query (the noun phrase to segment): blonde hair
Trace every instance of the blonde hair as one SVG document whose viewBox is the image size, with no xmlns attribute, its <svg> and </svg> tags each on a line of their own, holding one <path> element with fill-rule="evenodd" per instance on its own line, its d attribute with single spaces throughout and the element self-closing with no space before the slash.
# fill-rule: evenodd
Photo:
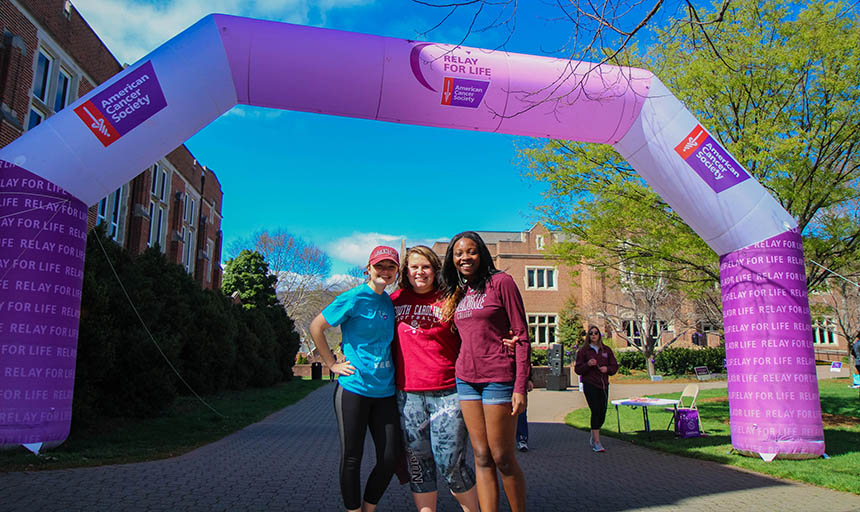
<svg viewBox="0 0 860 512">
<path fill-rule="evenodd" d="M 440 278 L 442 265 L 438 255 L 428 247 L 423 245 L 419 245 L 408 248 L 401 264 L 400 275 L 398 285 L 400 289 L 413 289 L 408 277 L 408 267 L 410 255 L 420 255 L 427 259 L 433 269 L 434 274 L 433 291 L 440 289 Z"/>
<path fill-rule="evenodd" d="M 446 322 L 451 322 L 457 307 L 462 299 L 465 295 L 466 289 L 464 285 L 456 288 L 452 294 L 443 298 L 443 304 L 441 314 L 442 320 Z M 452 328 L 455 326 L 452 322 Z"/>
</svg>

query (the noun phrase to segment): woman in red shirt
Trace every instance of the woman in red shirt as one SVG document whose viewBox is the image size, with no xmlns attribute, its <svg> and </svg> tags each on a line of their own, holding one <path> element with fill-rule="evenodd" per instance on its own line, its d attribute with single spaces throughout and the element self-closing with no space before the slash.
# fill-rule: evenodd
<svg viewBox="0 0 860 512">
<path fill-rule="evenodd" d="M 435 511 L 437 498 L 436 469 L 445 479 L 454 497 L 466 512 L 478 510 L 474 471 L 466 464 L 466 430 L 458 399 L 455 380 L 455 363 L 460 347 L 460 340 L 449 321 L 442 321 L 439 282 L 441 264 L 438 257 L 428 246 L 417 246 L 408 249 L 402 265 L 398 290 L 392 294 L 396 320 L 394 350 L 396 394 L 406 450 L 409 461 L 410 486 L 417 509 L 421 512 Z"/>
<path fill-rule="evenodd" d="M 522 298 L 512 277 L 496 269 L 488 249 L 477 233 L 469 231 L 455 235 L 448 247 L 442 271 L 446 300 L 443 318 L 452 318 L 460 336 L 461 346 L 455 369 L 460 405 L 474 452 L 478 496 L 482 511 L 490 512 L 499 510 L 498 474 L 501 478 L 511 511 L 517 512 L 525 509 L 525 480 L 523 472 L 517 462 L 514 443 L 517 417 L 526 408 L 526 387 L 530 370 L 528 330 Z M 515 340 L 514 355 L 507 349 L 503 341 L 512 332 Z"/>
</svg>

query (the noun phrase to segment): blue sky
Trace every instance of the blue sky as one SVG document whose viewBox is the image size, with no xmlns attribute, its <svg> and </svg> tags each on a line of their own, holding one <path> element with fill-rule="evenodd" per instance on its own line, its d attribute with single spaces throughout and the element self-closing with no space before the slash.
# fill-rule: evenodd
<svg viewBox="0 0 860 512">
<path fill-rule="evenodd" d="M 333 273 L 342 273 L 355 264 L 363 263 L 370 249 L 380 242 L 399 247 L 401 237 L 410 245 L 448 238 L 462 230 L 525 230 L 538 219 L 533 207 L 540 202 L 542 186 L 523 177 L 515 147 L 539 142 L 505 135 L 439 129 L 240 106 L 236 107 L 185 143 L 200 162 L 216 171 L 224 193 L 222 226 L 225 252 L 232 242 L 262 228 L 283 228 L 324 248 L 333 259 Z M 462 11 L 426 35 L 448 12 L 402 0 L 73 0 L 74 5 L 121 62 L 132 63 L 208 13 L 217 12 L 394 37 L 456 44 L 463 40 L 474 9 Z M 561 13 L 539 1 L 519 2 L 515 29 L 509 41 L 506 28 L 471 33 L 464 45 L 485 48 L 503 47 L 512 52 L 545 55 L 568 43 L 570 24 L 549 19 Z M 477 27 L 485 26 L 499 12 L 485 12 Z"/>
</svg>

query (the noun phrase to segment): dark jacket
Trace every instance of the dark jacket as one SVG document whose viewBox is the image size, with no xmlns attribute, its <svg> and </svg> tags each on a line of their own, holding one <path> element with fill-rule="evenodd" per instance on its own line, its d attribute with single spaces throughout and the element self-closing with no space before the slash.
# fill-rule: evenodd
<svg viewBox="0 0 860 512">
<path fill-rule="evenodd" d="M 604 345 L 598 353 L 587 343 L 578 350 L 574 369 L 575 373 L 581 376 L 581 381 L 602 389 L 608 389 L 609 385 L 609 376 L 616 374 L 618 369 L 618 364 L 613 352 L 610 348 Z M 597 359 L 597 365 L 593 366 L 588 366 L 588 360 L 593 358 Z M 598 369 L 602 366 L 606 366 L 608 371 L 604 374 Z"/>
</svg>

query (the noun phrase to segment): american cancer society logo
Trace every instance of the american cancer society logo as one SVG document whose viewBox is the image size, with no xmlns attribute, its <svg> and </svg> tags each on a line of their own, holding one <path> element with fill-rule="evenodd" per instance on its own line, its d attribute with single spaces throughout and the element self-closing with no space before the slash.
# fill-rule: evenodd
<svg viewBox="0 0 860 512">
<path fill-rule="evenodd" d="M 483 81 L 452 77 L 444 77 L 441 105 L 475 108 L 479 106 L 489 86 L 489 82 Z"/>
<path fill-rule="evenodd" d="M 490 85 L 492 69 L 481 62 L 479 57 L 472 55 L 470 50 L 461 49 L 467 55 L 458 55 L 450 51 L 446 51 L 439 57 L 424 61 L 421 56 L 422 50 L 430 46 L 435 46 L 431 43 L 420 43 L 413 46 L 410 55 L 410 66 L 415 79 L 428 90 L 438 94 L 438 90 L 431 85 L 432 80 L 428 80 L 422 69 L 422 62 L 425 66 L 432 63 L 444 73 L 466 74 L 474 78 L 467 78 L 455 76 L 444 76 L 441 97 L 441 105 L 471 108 L 478 108 L 482 101 Z M 429 69 L 434 70 L 432 64 Z"/>
<path fill-rule="evenodd" d="M 73 110 L 105 147 L 110 145 L 168 105 L 167 104 L 150 60 Z"/>
<path fill-rule="evenodd" d="M 750 178 L 742 166 L 698 124 L 683 141 L 676 146 L 675 151 L 717 194 Z"/>
</svg>

